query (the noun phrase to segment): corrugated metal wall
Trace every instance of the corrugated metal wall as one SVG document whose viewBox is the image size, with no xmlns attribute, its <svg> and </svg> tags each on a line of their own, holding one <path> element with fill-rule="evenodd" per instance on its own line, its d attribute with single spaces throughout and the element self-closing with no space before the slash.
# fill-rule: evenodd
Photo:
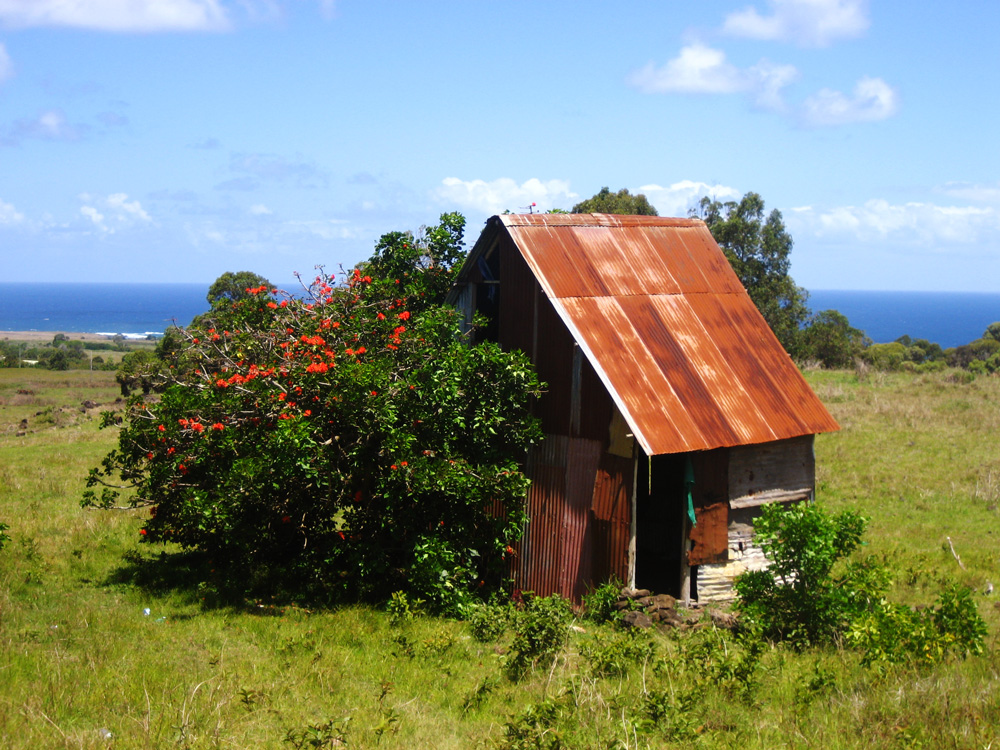
<svg viewBox="0 0 1000 750">
<path fill-rule="evenodd" d="M 632 458 L 608 454 L 609 430 L 614 407 L 606 388 L 587 359 L 579 354 L 570 335 L 510 238 L 501 234 L 499 247 L 501 276 L 499 343 L 506 349 L 520 349 L 533 358 L 540 378 L 547 383 L 547 392 L 533 407 L 547 437 L 528 456 L 526 470 L 533 483 L 527 497 L 528 526 L 518 549 L 515 587 L 545 595 L 556 592 L 578 600 L 590 587 L 614 577 L 627 579 L 633 473 Z"/>
</svg>

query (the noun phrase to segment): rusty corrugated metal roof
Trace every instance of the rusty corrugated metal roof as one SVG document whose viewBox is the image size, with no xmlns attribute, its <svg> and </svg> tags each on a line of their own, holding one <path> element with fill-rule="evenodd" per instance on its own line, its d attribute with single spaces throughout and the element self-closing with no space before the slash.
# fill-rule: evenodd
<svg viewBox="0 0 1000 750">
<path fill-rule="evenodd" d="M 531 214 L 494 217 L 472 255 L 492 242 L 490 236 L 505 228 L 622 412 L 643 449 L 650 455 L 759 443 L 840 429 L 760 316 L 705 224 L 697 219 L 591 214 Z"/>
</svg>

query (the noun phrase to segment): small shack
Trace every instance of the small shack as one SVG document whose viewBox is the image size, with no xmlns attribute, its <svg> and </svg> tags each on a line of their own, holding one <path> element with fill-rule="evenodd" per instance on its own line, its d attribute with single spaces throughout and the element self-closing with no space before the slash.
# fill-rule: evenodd
<svg viewBox="0 0 1000 750">
<path fill-rule="evenodd" d="M 532 482 L 527 501 L 528 525 L 515 555 L 515 588 L 545 595 L 555 592 L 574 599 L 614 577 L 631 586 L 703 601 L 730 599 L 733 580 L 742 570 L 763 567 L 764 557 L 752 544 L 753 519 L 763 503 L 810 500 L 814 492 L 814 435 L 839 429 L 760 315 L 704 223 L 697 219 L 591 214 L 528 214 L 491 217 L 459 274 L 451 299 L 464 313 L 468 329 L 476 312 L 490 321 L 474 334 L 529 355 L 548 391 L 532 405 L 546 438 L 526 455 L 526 471 Z"/>
</svg>

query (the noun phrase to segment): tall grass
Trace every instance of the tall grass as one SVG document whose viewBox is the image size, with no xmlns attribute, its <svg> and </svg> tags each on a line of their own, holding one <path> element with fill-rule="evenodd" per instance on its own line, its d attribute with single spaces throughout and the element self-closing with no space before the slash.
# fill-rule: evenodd
<svg viewBox="0 0 1000 750">
<path fill-rule="evenodd" d="M 742 657 L 740 644 L 710 628 L 688 633 L 648 633 L 649 647 L 635 648 L 609 627 L 580 622 L 554 663 L 515 683 L 503 675 L 512 633 L 482 644 L 463 623 L 420 616 L 397 618 L 364 606 L 314 611 L 265 601 L 218 605 L 202 583 L 212 564 L 139 543 L 137 513 L 84 511 L 78 504 L 84 477 L 114 443 L 114 430 L 97 431 L 97 412 L 113 405 L 118 392 L 111 373 L 0 370 L 0 520 L 8 524 L 11 541 L 0 553 L 0 746 L 7 748 L 218 748 L 356 747 L 778 747 L 797 748 L 1000 747 L 1000 666 L 996 646 L 998 612 L 985 584 L 1000 583 L 995 552 L 1000 454 L 1000 379 L 898 374 L 861 378 L 846 372 L 809 372 L 808 378 L 844 428 L 816 441 L 820 502 L 832 508 L 855 507 L 872 518 L 866 551 L 887 557 L 898 575 L 895 596 L 914 603 L 931 601 L 943 581 L 956 579 L 976 588 L 980 610 L 991 626 L 987 654 L 930 668 L 900 667 L 882 674 L 863 669 L 856 655 L 833 647 L 800 652 L 768 647 L 744 680 L 726 671 Z M 167 554 L 153 575 L 143 562 Z"/>
</svg>

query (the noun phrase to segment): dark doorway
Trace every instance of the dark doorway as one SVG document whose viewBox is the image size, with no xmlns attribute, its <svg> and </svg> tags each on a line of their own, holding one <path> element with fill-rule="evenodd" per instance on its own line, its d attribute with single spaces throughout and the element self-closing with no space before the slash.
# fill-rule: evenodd
<svg viewBox="0 0 1000 750">
<path fill-rule="evenodd" d="M 672 454 L 648 457 L 640 452 L 636 491 L 636 554 L 635 563 L 636 587 L 680 597 L 682 538 L 685 454 Z"/>
</svg>

